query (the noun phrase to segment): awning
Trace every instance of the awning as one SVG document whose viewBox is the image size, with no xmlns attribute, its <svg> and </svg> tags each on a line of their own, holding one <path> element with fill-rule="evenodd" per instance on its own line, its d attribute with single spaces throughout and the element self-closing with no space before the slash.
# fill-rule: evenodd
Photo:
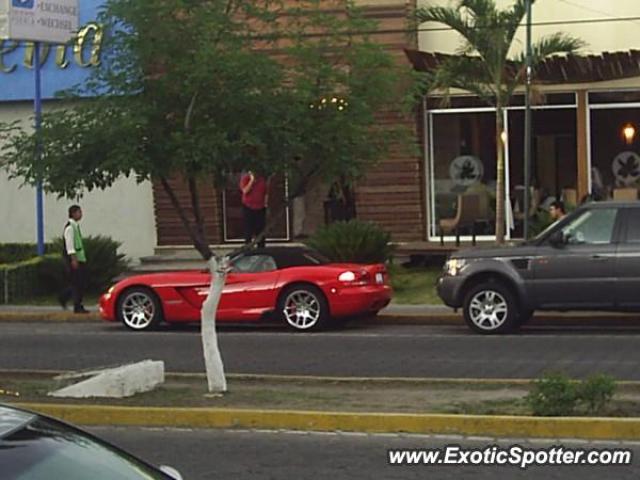
<svg viewBox="0 0 640 480">
<path fill-rule="evenodd" d="M 582 83 L 598 82 L 636 77 L 640 77 L 640 50 L 635 50 L 615 52 L 604 52 L 598 55 L 590 55 L 582 56 L 578 55 L 558 56 L 551 57 L 536 67 L 534 71 L 534 82 L 546 84 Z M 405 49 L 405 53 L 416 70 L 428 72 L 434 70 L 451 55 L 436 52 L 436 53 Z M 509 62 L 509 68 L 511 75 L 515 75 L 516 67 L 515 62 Z"/>
</svg>

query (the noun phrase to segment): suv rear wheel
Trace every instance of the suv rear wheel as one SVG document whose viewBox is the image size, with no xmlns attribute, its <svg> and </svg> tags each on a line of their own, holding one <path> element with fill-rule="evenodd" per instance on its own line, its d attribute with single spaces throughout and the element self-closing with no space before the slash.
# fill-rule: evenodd
<svg viewBox="0 0 640 480">
<path fill-rule="evenodd" d="M 466 294 L 464 302 L 464 317 L 467 324 L 473 331 L 483 334 L 497 334 L 511 332 L 519 326 L 519 306 L 513 293 L 505 286 L 496 282 L 486 282 L 475 286 Z"/>
</svg>

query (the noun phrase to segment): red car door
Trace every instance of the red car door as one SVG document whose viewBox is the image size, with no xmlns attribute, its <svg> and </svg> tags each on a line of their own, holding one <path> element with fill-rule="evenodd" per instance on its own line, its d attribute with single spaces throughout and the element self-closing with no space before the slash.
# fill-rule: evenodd
<svg viewBox="0 0 640 480">
<path fill-rule="evenodd" d="M 232 271 L 228 274 L 218 311 L 219 320 L 245 320 L 250 321 L 257 320 L 266 312 L 275 309 L 276 296 L 275 287 L 279 273 L 274 259 L 268 255 L 251 254 L 242 257 L 234 262 L 232 266 Z"/>
</svg>

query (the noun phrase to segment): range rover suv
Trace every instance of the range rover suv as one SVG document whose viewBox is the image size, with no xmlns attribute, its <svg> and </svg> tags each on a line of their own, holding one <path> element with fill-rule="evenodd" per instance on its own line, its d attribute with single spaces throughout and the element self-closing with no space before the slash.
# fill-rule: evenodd
<svg viewBox="0 0 640 480">
<path fill-rule="evenodd" d="M 438 293 L 446 305 L 457 309 L 462 308 L 466 324 L 476 332 L 486 334 L 508 333 L 515 330 L 528 321 L 536 310 L 568 311 L 573 310 L 640 311 L 640 202 L 598 202 L 584 205 L 549 227 L 534 239 L 515 246 L 496 248 L 481 248 L 462 250 L 451 255 L 437 283 Z"/>
</svg>

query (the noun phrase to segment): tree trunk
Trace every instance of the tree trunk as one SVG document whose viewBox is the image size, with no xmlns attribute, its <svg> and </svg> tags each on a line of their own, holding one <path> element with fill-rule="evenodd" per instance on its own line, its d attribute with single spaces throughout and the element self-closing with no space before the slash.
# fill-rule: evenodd
<svg viewBox="0 0 640 480">
<path fill-rule="evenodd" d="M 227 391 L 227 386 L 223 364 L 218 345 L 216 327 L 216 313 L 225 283 L 229 261 L 228 257 L 221 257 L 213 256 L 207 261 L 211 276 L 211 282 L 207 298 L 203 304 L 201 310 L 201 333 L 209 393 L 223 393 Z"/>
<path fill-rule="evenodd" d="M 194 246 L 204 259 L 207 260 L 212 257 L 213 254 L 210 249 L 207 239 L 198 230 L 193 228 L 179 200 L 170 185 L 166 177 L 160 176 L 159 178 L 164 189 L 167 194 L 183 225 L 190 237 Z"/>
<path fill-rule="evenodd" d="M 228 256 L 218 259 L 211 251 L 203 229 L 203 220 L 200 210 L 199 195 L 194 183 L 190 183 L 191 199 L 197 226 L 193 228 L 178 198 L 165 177 L 159 177 L 165 191 L 169 197 L 185 228 L 189 234 L 195 247 L 207 262 L 208 268 L 211 274 L 211 280 L 208 295 L 201 308 L 201 335 L 209 393 L 223 393 L 227 391 L 227 386 L 222 359 L 218 345 L 216 327 L 216 318 L 217 310 L 225 283 L 229 260 Z"/>
<path fill-rule="evenodd" d="M 503 245 L 505 234 L 505 167 L 504 144 L 502 136 L 504 129 L 503 107 L 499 103 L 496 107 L 496 151 L 497 155 L 496 190 L 496 242 Z"/>
<path fill-rule="evenodd" d="M 188 179 L 188 184 L 191 200 L 192 207 L 196 226 L 196 231 L 200 239 L 205 239 L 204 225 L 204 221 L 201 210 L 200 203 L 199 193 L 196 180 L 192 175 Z"/>
</svg>

